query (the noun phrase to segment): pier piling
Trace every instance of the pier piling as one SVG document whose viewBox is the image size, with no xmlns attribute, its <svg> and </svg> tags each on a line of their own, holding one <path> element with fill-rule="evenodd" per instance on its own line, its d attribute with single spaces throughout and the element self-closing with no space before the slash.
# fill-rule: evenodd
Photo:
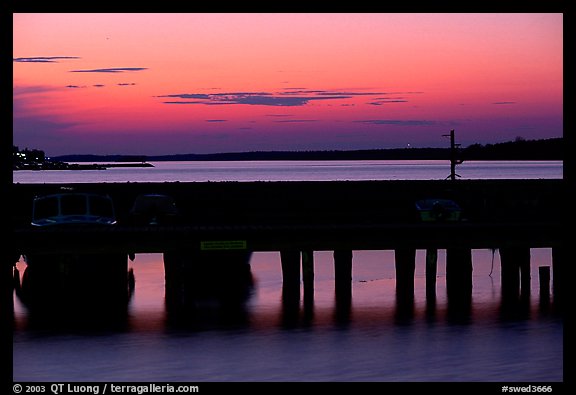
<svg viewBox="0 0 576 395">
<path fill-rule="evenodd" d="M 405 298 L 412 298 L 414 293 L 415 256 L 416 250 L 412 248 L 395 249 L 395 259 L 396 281 L 396 292 L 397 296 Z"/>
<path fill-rule="evenodd" d="M 21 289 L 20 274 L 20 273 L 17 267 L 15 265 L 13 268 L 13 288 L 17 294 L 19 293 Z"/>
<path fill-rule="evenodd" d="M 521 296 L 526 297 L 530 296 L 531 286 L 531 279 L 530 266 L 531 260 L 529 247 L 525 247 L 520 250 L 521 258 L 519 263 L 520 273 L 520 290 Z"/>
<path fill-rule="evenodd" d="M 302 273 L 303 283 L 304 301 L 306 305 L 307 305 L 313 301 L 314 291 L 314 252 L 311 250 L 305 250 L 301 252 L 301 257 Z"/>
<path fill-rule="evenodd" d="M 530 292 L 530 248 L 526 247 L 504 247 L 500 248 L 501 264 L 501 269 L 502 295 L 506 298 L 516 298 L 522 295 L 527 296 Z"/>
<path fill-rule="evenodd" d="M 333 254 L 334 258 L 335 278 L 335 289 L 337 297 L 348 297 L 351 295 L 352 269 L 352 264 L 353 254 L 351 250 L 335 250 Z"/>
<path fill-rule="evenodd" d="M 552 281 L 554 302 L 558 302 L 561 300 L 561 296 L 563 292 L 562 285 L 563 269 L 565 262 L 564 249 L 558 246 L 552 248 Z"/>
<path fill-rule="evenodd" d="M 281 261 L 283 281 L 283 294 L 285 297 L 290 299 L 295 298 L 299 299 L 300 291 L 300 250 L 284 250 L 280 252 L 281 257 Z"/>
<path fill-rule="evenodd" d="M 540 266 L 539 269 L 539 280 L 540 298 L 543 299 L 548 299 L 550 294 L 550 266 Z"/>
<path fill-rule="evenodd" d="M 471 249 L 467 248 L 451 248 L 446 250 L 446 285 L 448 298 L 455 300 L 465 300 L 471 298 L 472 288 L 472 273 L 473 269 L 472 262 Z"/>
<path fill-rule="evenodd" d="M 429 301 L 435 299 L 436 293 L 437 262 L 437 249 L 431 248 L 426 250 L 426 296 Z"/>
</svg>

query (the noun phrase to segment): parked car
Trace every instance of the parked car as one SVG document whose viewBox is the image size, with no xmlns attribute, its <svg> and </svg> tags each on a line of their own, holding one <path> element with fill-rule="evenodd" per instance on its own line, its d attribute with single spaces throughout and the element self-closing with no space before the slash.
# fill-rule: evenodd
<svg viewBox="0 0 576 395">
<path fill-rule="evenodd" d="M 173 224 L 177 220 L 179 213 L 174 200 L 172 197 L 162 194 L 140 194 L 136 199 L 130 211 L 131 220 L 134 224 L 143 225 Z"/>
<path fill-rule="evenodd" d="M 435 199 L 424 199 L 416 202 L 416 207 L 419 213 L 421 220 L 425 222 L 457 221 L 459 221 L 461 217 L 461 209 L 459 205 L 453 201 L 448 199 Z"/>
</svg>

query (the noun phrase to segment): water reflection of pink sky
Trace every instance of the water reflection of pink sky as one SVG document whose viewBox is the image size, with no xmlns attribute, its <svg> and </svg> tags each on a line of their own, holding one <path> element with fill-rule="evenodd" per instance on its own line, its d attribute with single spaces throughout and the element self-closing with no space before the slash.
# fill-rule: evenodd
<svg viewBox="0 0 576 395">
<path fill-rule="evenodd" d="M 354 251 L 351 317 L 354 323 L 360 325 L 394 322 L 396 311 L 394 251 Z M 129 319 L 132 330 L 142 331 L 163 329 L 165 322 L 164 287 L 164 272 L 162 254 L 138 254 L 130 266 L 135 271 L 136 287 L 129 308 Z M 251 265 L 255 286 L 246 306 L 249 325 L 252 329 L 265 329 L 281 325 L 283 319 L 282 292 L 282 277 L 279 252 L 257 252 L 252 255 Z M 490 250 L 473 250 L 473 280 L 472 313 L 473 320 L 496 320 L 500 303 L 500 263 L 499 254 Z M 335 313 L 334 274 L 332 251 L 315 252 L 315 272 L 313 314 L 312 321 L 315 326 L 334 325 Z M 425 251 L 418 249 L 416 257 L 415 284 L 413 322 L 424 321 L 430 317 L 426 302 Z M 538 266 L 551 266 L 551 249 L 531 249 L 531 308 L 537 312 L 539 297 Z M 434 319 L 442 321 L 446 318 L 447 301 L 445 287 L 445 250 L 439 250 Z M 15 312 L 16 324 L 26 320 L 26 310 L 15 296 Z M 26 265 L 21 259 L 16 266 L 22 275 Z M 303 298 L 300 298 L 300 317 L 304 315 Z"/>
</svg>

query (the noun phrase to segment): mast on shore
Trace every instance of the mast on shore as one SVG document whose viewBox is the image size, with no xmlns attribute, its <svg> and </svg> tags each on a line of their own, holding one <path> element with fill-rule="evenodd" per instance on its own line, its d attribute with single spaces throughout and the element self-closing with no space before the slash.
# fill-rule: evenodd
<svg viewBox="0 0 576 395">
<path fill-rule="evenodd" d="M 461 145 L 455 143 L 455 134 L 454 130 L 450 130 L 450 134 L 443 135 L 443 137 L 450 137 L 450 166 L 451 170 L 450 175 L 445 178 L 449 178 L 452 180 L 456 180 L 457 177 L 461 177 L 456 172 L 456 165 L 460 164 L 464 161 L 458 158 L 458 149 Z"/>
</svg>

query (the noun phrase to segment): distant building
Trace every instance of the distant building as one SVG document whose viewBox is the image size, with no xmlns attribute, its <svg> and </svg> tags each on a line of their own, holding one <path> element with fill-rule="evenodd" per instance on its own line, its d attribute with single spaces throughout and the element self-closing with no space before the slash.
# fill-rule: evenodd
<svg viewBox="0 0 576 395">
<path fill-rule="evenodd" d="M 13 146 L 12 156 L 13 162 L 13 168 L 16 169 L 28 166 L 36 165 L 44 163 L 46 161 L 46 157 L 44 151 L 35 149 L 31 150 L 27 148 L 21 151 L 19 149 L 17 146 Z"/>
</svg>

